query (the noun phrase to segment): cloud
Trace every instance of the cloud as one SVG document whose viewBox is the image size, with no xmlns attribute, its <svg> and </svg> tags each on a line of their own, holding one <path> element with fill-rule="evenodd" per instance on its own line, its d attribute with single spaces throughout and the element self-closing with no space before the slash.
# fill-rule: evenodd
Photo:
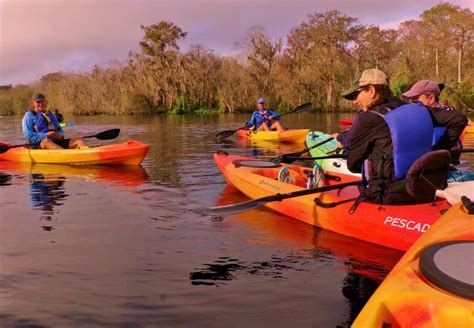
<svg viewBox="0 0 474 328">
<path fill-rule="evenodd" d="M 362 24 L 376 24 L 382 27 L 396 28 L 400 22 L 409 19 L 416 19 L 425 10 L 438 4 L 438 0 L 420 0 L 415 2 L 411 0 L 386 1 L 364 0 L 325 0 L 321 1 L 307 0 L 163 0 L 158 1 L 132 0 L 0 0 L 0 84 L 29 83 L 48 73 L 56 71 L 90 71 L 94 64 L 102 65 L 113 60 L 124 61 L 130 51 L 138 51 L 138 43 L 143 35 L 139 25 L 150 25 L 165 20 L 174 23 L 188 33 L 186 40 L 182 45 L 185 49 L 191 44 L 200 44 L 221 54 L 231 53 L 234 42 L 241 41 L 248 29 L 254 25 L 262 25 L 273 38 L 284 38 L 291 29 L 307 19 L 308 14 L 336 9 L 347 15 L 358 18 Z M 453 2 L 465 8 L 474 6 L 470 2 L 463 0 Z"/>
</svg>

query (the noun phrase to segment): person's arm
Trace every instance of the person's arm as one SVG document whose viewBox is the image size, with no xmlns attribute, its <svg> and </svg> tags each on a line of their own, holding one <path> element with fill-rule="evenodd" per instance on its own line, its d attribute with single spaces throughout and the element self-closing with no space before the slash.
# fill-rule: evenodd
<svg viewBox="0 0 474 328">
<path fill-rule="evenodd" d="M 35 130 L 34 125 L 35 124 L 34 117 L 35 114 L 30 111 L 24 115 L 24 116 L 22 120 L 22 128 L 24 137 L 28 139 L 29 142 L 33 144 L 40 143 L 45 139 L 47 138 L 47 134 L 38 132 Z"/>
<path fill-rule="evenodd" d="M 446 130 L 442 137 L 438 141 L 433 147 L 433 150 L 442 149 L 448 150 L 452 148 L 458 140 L 465 127 L 468 123 L 468 120 L 466 116 L 456 111 L 448 111 L 441 108 L 427 107 L 432 118 L 434 127 L 441 127 L 446 126 Z"/>
<path fill-rule="evenodd" d="M 256 125 L 257 121 L 256 123 L 256 117 L 257 113 L 255 110 L 254 113 L 252 115 L 251 119 L 244 124 L 248 127 L 250 127 Z"/>
<path fill-rule="evenodd" d="M 361 173 L 363 163 L 372 152 L 373 145 L 377 132 L 379 132 L 378 126 L 383 123 L 383 118 L 380 117 L 371 113 L 364 112 L 359 115 L 359 121 L 354 127 L 352 136 L 347 151 L 347 166 L 350 171 L 354 173 Z"/>
<path fill-rule="evenodd" d="M 268 110 L 268 112 L 272 118 L 272 119 L 276 120 L 280 120 L 281 116 L 281 115 L 271 110 Z"/>
</svg>

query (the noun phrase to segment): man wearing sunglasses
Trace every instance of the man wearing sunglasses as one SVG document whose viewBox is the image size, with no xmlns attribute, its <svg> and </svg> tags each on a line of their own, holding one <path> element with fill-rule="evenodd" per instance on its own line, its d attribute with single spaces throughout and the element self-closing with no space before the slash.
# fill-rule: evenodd
<svg viewBox="0 0 474 328">
<path fill-rule="evenodd" d="M 45 95 L 41 93 L 36 93 L 32 98 L 31 103 L 32 107 L 24 116 L 22 120 L 22 127 L 24 135 L 33 146 L 42 149 L 57 149 L 74 148 L 87 147 L 87 145 L 82 138 L 78 138 L 64 139 L 64 133 L 56 117 L 50 112 L 46 110 L 47 106 Z"/>
</svg>

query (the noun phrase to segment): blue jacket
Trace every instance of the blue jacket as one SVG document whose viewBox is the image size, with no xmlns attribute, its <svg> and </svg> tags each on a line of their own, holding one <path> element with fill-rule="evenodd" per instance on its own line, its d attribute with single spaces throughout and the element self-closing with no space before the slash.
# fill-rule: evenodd
<svg viewBox="0 0 474 328">
<path fill-rule="evenodd" d="M 257 128 L 261 126 L 264 122 L 269 126 L 269 123 L 267 117 L 272 116 L 273 116 L 275 120 L 279 120 L 280 119 L 280 115 L 273 111 L 268 109 L 263 111 L 255 110 L 250 120 L 244 124 L 248 127 L 254 126 Z"/>
<path fill-rule="evenodd" d="M 47 138 L 47 132 L 50 131 L 48 124 L 44 118 L 40 116 L 33 110 L 29 110 L 24 116 L 22 120 L 22 127 L 24 136 L 30 143 L 35 144 L 39 143 Z M 52 126 L 53 126 L 55 131 L 60 133 L 64 138 L 64 133 L 59 123 L 54 115 L 49 112 L 47 112 L 48 117 L 51 121 Z"/>
</svg>

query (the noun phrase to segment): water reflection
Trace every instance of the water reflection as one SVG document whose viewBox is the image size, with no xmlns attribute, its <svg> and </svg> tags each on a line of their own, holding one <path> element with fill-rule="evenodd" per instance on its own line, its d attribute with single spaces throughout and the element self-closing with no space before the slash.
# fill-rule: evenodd
<svg viewBox="0 0 474 328">
<path fill-rule="evenodd" d="M 0 172 L 0 186 L 7 186 L 11 185 L 12 176 L 9 174 L 4 172 Z"/>
<path fill-rule="evenodd" d="M 29 183 L 29 196 L 31 204 L 31 208 L 35 211 L 40 211 L 40 221 L 43 221 L 42 229 L 46 231 L 51 231 L 55 229 L 52 223 L 59 207 L 64 205 L 70 195 L 66 190 L 66 181 L 85 181 L 105 183 L 113 186 L 124 187 L 131 192 L 137 192 L 135 187 L 142 185 L 148 180 L 148 176 L 145 170 L 140 166 L 78 166 L 12 162 L 6 161 L 0 161 L 0 170 L 10 172 L 8 173 L 0 173 L 0 185 L 11 185 L 12 175 L 19 180 L 26 178 Z M 73 189 L 77 195 L 77 190 Z"/>
<path fill-rule="evenodd" d="M 33 210 L 41 210 L 41 221 L 51 222 L 53 220 L 54 210 L 55 206 L 60 206 L 64 204 L 64 200 L 69 196 L 65 190 L 64 185 L 66 178 L 60 175 L 47 175 L 40 173 L 32 173 L 30 180 L 30 197 Z M 51 223 L 49 223 L 42 226 L 43 230 L 48 231 L 55 230 Z"/>
<path fill-rule="evenodd" d="M 264 246 L 275 244 L 283 244 L 288 251 L 286 256 L 272 256 L 269 260 L 252 262 L 244 261 L 235 258 L 221 257 L 211 263 L 207 263 L 191 272 L 189 277 L 193 285 L 221 286 L 226 284 L 242 275 L 252 274 L 269 276 L 273 278 L 284 278 L 292 271 L 306 271 L 309 263 L 334 266 L 345 275 L 340 293 L 345 297 L 348 305 L 347 316 L 341 324 L 344 327 L 349 326 L 380 283 L 390 271 L 402 255 L 402 252 L 379 246 L 348 237 L 329 231 L 310 226 L 267 210 L 260 210 L 233 215 L 224 218 L 224 222 L 231 220 L 235 223 L 244 223 L 259 236 L 249 241 Z M 216 205 L 221 205 L 240 202 L 246 199 L 236 188 L 227 185 Z"/>
</svg>

